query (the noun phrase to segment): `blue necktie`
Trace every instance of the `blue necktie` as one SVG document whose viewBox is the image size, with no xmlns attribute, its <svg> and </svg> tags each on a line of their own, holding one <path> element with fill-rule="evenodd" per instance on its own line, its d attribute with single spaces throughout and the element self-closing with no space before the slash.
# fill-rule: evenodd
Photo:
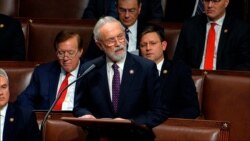
<svg viewBox="0 0 250 141">
<path fill-rule="evenodd" d="M 118 108 L 119 95 L 120 91 L 120 74 L 118 69 L 119 67 L 115 62 L 112 66 L 112 67 L 114 71 L 114 73 L 112 83 L 112 101 L 115 114 L 116 113 Z"/>
</svg>

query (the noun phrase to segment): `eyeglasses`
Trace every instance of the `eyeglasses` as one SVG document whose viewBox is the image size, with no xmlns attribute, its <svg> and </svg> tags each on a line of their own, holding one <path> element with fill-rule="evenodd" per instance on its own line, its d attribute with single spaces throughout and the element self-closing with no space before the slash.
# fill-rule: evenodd
<svg viewBox="0 0 250 141">
<path fill-rule="evenodd" d="M 143 48 L 149 46 L 147 45 L 152 46 L 153 46 L 161 42 L 157 41 L 151 41 L 149 42 L 140 44 L 140 48 Z"/>
<path fill-rule="evenodd" d="M 117 42 L 118 39 L 119 43 L 121 43 L 125 41 L 125 33 L 122 33 L 118 35 L 118 36 L 110 38 L 104 41 L 103 41 L 105 45 L 110 47 L 115 45 Z"/>
<path fill-rule="evenodd" d="M 118 12 L 122 14 L 127 13 L 131 13 L 131 14 L 136 12 L 136 9 L 134 8 L 130 9 L 118 8 Z"/>
<path fill-rule="evenodd" d="M 222 0 L 203 0 L 204 2 L 209 3 L 210 1 L 214 3 L 217 3 L 221 1 Z"/>
<path fill-rule="evenodd" d="M 76 55 L 78 51 L 71 50 L 69 51 L 57 51 L 56 53 L 58 58 L 61 59 L 65 59 L 63 58 L 67 55 L 68 58 L 71 59 L 76 56 Z"/>
</svg>

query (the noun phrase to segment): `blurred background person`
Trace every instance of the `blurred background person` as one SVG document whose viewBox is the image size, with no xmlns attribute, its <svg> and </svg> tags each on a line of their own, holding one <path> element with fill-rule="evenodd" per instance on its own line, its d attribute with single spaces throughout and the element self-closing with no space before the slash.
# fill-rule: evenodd
<svg viewBox="0 0 250 141">
<path fill-rule="evenodd" d="M 82 18 L 85 19 L 98 19 L 103 16 L 112 16 L 116 18 L 118 17 L 118 14 L 116 9 L 116 5 L 118 0 L 89 0 L 89 2 L 85 10 Z M 142 9 L 141 14 L 139 17 L 139 19 L 148 21 L 153 20 L 157 20 L 161 21 L 163 18 L 163 11 L 161 5 L 161 0 L 133 0 L 136 1 L 139 3 L 142 3 Z"/>
<path fill-rule="evenodd" d="M 184 23 L 179 37 L 174 56 L 174 60 L 182 60 L 191 67 L 193 68 L 205 70 L 250 70 L 250 28 L 248 24 L 241 21 L 235 18 L 230 16 L 226 11 L 230 0 L 203 0 L 204 9 L 205 9 L 204 14 L 194 17 Z"/>
<path fill-rule="evenodd" d="M 0 60 L 9 60 L 16 61 L 25 60 L 26 55 L 25 46 L 25 40 L 21 25 L 19 21 L 8 16 L 1 14 L 0 15 Z"/>
</svg>

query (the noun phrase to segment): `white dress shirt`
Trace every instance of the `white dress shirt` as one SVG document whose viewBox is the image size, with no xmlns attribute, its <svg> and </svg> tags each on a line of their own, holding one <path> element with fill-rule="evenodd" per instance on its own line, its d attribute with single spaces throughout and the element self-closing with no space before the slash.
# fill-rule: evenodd
<svg viewBox="0 0 250 141">
<path fill-rule="evenodd" d="M 75 89 L 76 83 L 73 83 L 72 85 L 67 88 L 67 93 L 65 99 L 62 104 L 62 110 L 67 111 L 72 111 L 73 109 L 74 103 Z M 79 61 L 78 67 L 77 65 L 76 69 L 69 73 L 71 73 L 71 74 L 68 79 L 68 84 L 69 84 L 77 79 L 78 72 L 80 63 Z M 66 75 L 66 73 L 61 67 L 61 71 L 58 84 L 57 89 L 57 95 L 58 97 L 58 93 L 61 85 Z"/>
<path fill-rule="evenodd" d="M 162 67 L 164 60 L 163 58 L 157 65 L 157 69 L 160 77 Z"/>
<path fill-rule="evenodd" d="M 0 141 L 4 140 L 3 139 L 3 134 L 5 119 L 8 106 L 8 104 L 7 104 L 1 109 L 0 110 Z"/>
<path fill-rule="evenodd" d="M 112 67 L 112 66 L 114 62 L 113 62 L 109 59 L 106 57 L 107 63 L 107 72 L 108 82 L 110 94 L 111 102 L 112 100 L 112 81 L 114 73 L 114 71 Z M 115 63 L 120 67 L 118 68 L 120 75 L 120 82 L 122 82 L 122 76 L 124 68 L 124 64 L 125 64 L 126 57 L 123 58 L 125 59 L 123 59 L 119 62 Z"/>
</svg>

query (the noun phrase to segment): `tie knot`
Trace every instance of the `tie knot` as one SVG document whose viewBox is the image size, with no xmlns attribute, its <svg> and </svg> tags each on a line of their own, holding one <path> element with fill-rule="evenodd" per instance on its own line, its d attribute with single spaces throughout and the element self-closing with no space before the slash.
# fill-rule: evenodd
<svg viewBox="0 0 250 141">
<path fill-rule="evenodd" d="M 211 27 L 213 27 L 217 24 L 213 22 L 209 24 L 211 24 Z"/>
<path fill-rule="evenodd" d="M 112 66 L 112 67 L 114 70 L 118 70 L 119 67 L 115 62 Z"/>
<path fill-rule="evenodd" d="M 128 27 L 125 27 L 125 32 L 127 33 L 131 32 L 130 31 Z"/>
<path fill-rule="evenodd" d="M 67 77 L 71 76 L 71 73 L 66 73 L 66 74 L 65 78 L 69 78 Z"/>
</svg>

